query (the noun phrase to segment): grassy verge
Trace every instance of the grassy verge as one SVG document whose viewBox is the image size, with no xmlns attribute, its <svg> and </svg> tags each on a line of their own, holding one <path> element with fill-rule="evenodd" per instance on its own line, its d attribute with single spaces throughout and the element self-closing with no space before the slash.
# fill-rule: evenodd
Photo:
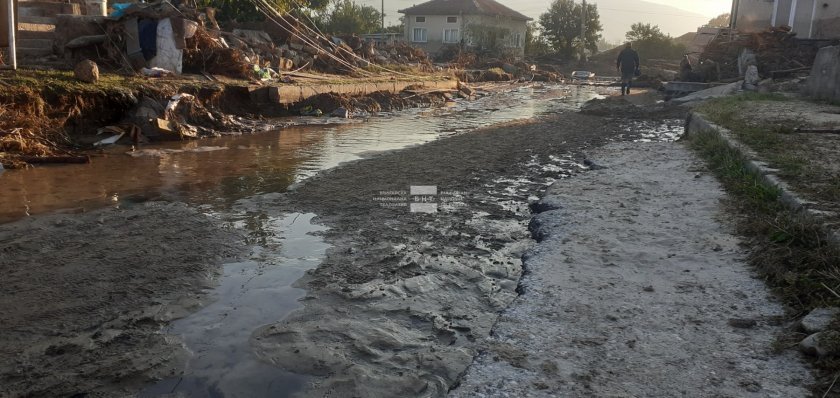
<svg viewBox="0 0 840 398">
<path fill-rule="evenodd" d="M 752 149 L 773 168 L 778 169 L 778 175 L 802 193 L 808 195 L 812 199 L 830 202 L 840 202 L 840 177 L 824 166 L 820 159 L 815 158 L 809 151 L 808 141 L 805 137 L 794 133 L 794 129 L 804 121 L 798 120 L 791 120 L 773 123 L 767 123 L 745 114 L 745 110 L 750 109 L 749 105 L 770 101 L 788 101 L 788 97 L 778 94 L 745 93 L 741 95 L 721 98 L 710 101 L 698 107 L 697 111 L 705 115 L 712 121 L 731 130 L 737 139 Z"/>
<path fill-rule="evenodd" d="M 715 133 L 701 132 L 688 136 L 688 145 L 699 153 L 707 162 L 711 171 L 717 176 L 731 196 L 728 204 L 737 216 L 735 224 L 739 234 L 747 238 L 751 247 L 750 262 L 758 273 L 791 310 L 792 316 L 800 316 L 817 307 L 828 306 L 840 306 L 840 298 L 834 292 L 840 292 L 840 249 L 826 240 L 827 234 L 820 224 L 790 210 L 779 201 L 780 192 L 776 188 L 763 183 L 760 176 L 746 168 L 746 159 L 740 152 L 729 147 L 726 142 Z M 813 389 L 821 397 L 840 370 L 840 360 L 828 358 L 816 361 L 815 366 L 820 372 L 819 382 Z M 792 331 L 789 335 L 782 337 L 779 346 L 784 348 L 794 345 L 805 336 Z M 840 325 L 834 325 L 836 330 L 840 330 Z M 839 393 L 826 396 L 840 396 Z"/>
</svg>

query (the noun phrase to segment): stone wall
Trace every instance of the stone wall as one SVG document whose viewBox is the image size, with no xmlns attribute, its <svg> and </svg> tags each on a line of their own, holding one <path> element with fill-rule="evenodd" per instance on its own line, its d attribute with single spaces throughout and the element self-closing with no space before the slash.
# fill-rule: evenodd
<svg viewBox="0 0 840 398">
<path fill-rule="evenodd" d="M 833 101 L 840 101 L 840 46 L 831 46 L 820 49 L 815 60 L 806 88 L 807 94 L 813 98 L 817 99 Z"/>
</svg>

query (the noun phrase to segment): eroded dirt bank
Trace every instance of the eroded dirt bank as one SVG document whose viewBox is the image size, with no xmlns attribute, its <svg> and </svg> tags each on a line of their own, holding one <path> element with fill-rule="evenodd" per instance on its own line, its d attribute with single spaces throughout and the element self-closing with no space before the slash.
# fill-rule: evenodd
<svg viewBox="0 0 840 398">
<path fill-rule="evenodd" d="M 446 394 L 464 372 L 479 348 L 476 341 L 489 334 L 498 314 L 517 296 L 516 289 L 521 270 L 521 257 L 533 243 L 527 230 L 529 196 L 541 191 L 548 182 L 582 170 L 583 151 L 615 139 L 634 136 L 618 121 L 566 112 L 549 118 L 498 126 L 349 164 L 322 174 L 304 184 L 280 201 L 273 199 L 255 206 L 283 206 L 319 214 L 320 221 L 331 228 L 324 237 L 333 247 L 322 264 L 298 282 L 309 290 L 303 307 L 281 322 L 261 328 L 251 338 L 257 356 L 282 368 L 313 377 L 314 382 L 300 396 L 440 396 Z M 439 191 L 455 192 L 459 196 L 454 207 L 434 214 L 412 213 L 407 207 L 383 208 L 375 198 L 406 190 L 412 185 L 436 185 Z"/>
<path fill-rule="evenodd" d="M 592 154 L 604 168 L 552 184 L 542 202 L 548 210 L 536 216 L 532 227 L 543 240 L 525 257 L 526 274 L 521 283 L 525 291 L 502 315 L 491 337 L 481 342 L 482 352 L 451 397 L 552 397 L 556 396 L 645 397 L 700 396 L 729 397 L 805 397 L 813 377 L 796 352 L 772 353 L 775 339 L 782 333 L 783 307 L 772 300 L 763 282 L 754 278 L 745 261 L 747 254 L 719 206 L 725 194 L 713 176 L 705 172 L 705 165 L 679 143 L 623 144 L 613 144 Z"/>
<path fill-rule="evenodd" d="M 186 353 L 174 337 L 160 334 L 161 326 L 173 319 L 186 315 L 200 306 L 201 292 L 224 259 L 241 255 L 241 237 L 220 227 L 219 222 L 182 204 L 151 202 L 128 209 L 108 208 L 81 214 L 57 214 L 30 218 L 0 226 L 0 272 L 3 286 L 0 293 L 0 397 L 119 396 L 139 388 L 151 377 L 163 377 L 180 372 Z"/>
</svg>

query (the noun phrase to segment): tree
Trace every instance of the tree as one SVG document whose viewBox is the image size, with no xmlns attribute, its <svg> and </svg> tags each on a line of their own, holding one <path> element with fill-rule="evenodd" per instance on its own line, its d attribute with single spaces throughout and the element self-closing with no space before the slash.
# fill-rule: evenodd
<svg viewBox="0 0 840 398">
<path fill-rule="evenodd" d="M 581 38 L 581 17 L 583 10 L 582 4 L 575 4 L 573 0 L 554 0 L 548 11 L 540 16 L 539 20 L 543 34 L 548 42 L 563 56 L 570 57 L 582 47 L 592 52 L 597 52 L 597 44 L 601 37 L 602 28 L 599 17 L 597 6 L 593 4 L 586 5 L 585 37 Z"/>
<path fill-rule="evenodd" d="M 399 19 L 399 23 L 400 24 L 387 26 L 385 29 L 385 33 L 397 33 L 401 34 L 404 33 L 405 29 L 405 16 L 401 16 Z"/>
<path fill-rule="evenodd" d="M 264 15 L 258 10 L 255 4 L 249 1 L 237 0 L 199 0 L 196 4 L 202 7 L 210 7 L 218 10 L 217 19 L 220 21 L 237 21 L 241 22 L 250 21 L 261 21 L 265 19 Z M 267 0 L 267 2 L 279 12 L 289 12 L 301 7 L 313 10 L 320 10 L 325 8 L 328 4 L 328 0 Z"/>
<path fill-rule="evenodd" d="M 634 48 L 638 51 L 641 56 L 647 58 L 668 58 L 675 59 L 680 57 L 685 53 L 686 49 L 684 45 L 678 43 L 672 38 L 662 32 L 658 26 L 649 24 L 637 23 L 631 25 L 631 30 L 626 33 L 626 39 L 633 43 Z"/>
<path fill-rule="evenodd" d="M 709 21 L 704 27 L 717 28 L 725 28 L 730 26 L 730 21 L 731 17 L 729 13 L 725 13 L 717 16 Z"/>
<path fill-rule="evenodd" d="M 551 47 L 542 34 L 539 25 L 535 22 L 528 22 L 526 29 L 524 53 L 528 56 L 539 56 L 547 54 L 551 51 Z"/>
<path fill-rule="evenodd" d="M 381 30 L 381 15 L 380 11 L 373 7 L 360 5 L 351 0 L 339 0 L 334 3 L 333 8 L 326 16 L 323 24 L 325 32 L 349 34 L 352 33 L 360 34 L 377 32 Z"/>
<path fill-rule="evenodd" d="M 646 41 L 659 41 L 667 39 L 667 36 L 661 31 L 659 27 L 651 24 L 636 23 L 631 25 L 631 30 L 626 33 L 626 39 L 631 42 Z"/>
</svg>

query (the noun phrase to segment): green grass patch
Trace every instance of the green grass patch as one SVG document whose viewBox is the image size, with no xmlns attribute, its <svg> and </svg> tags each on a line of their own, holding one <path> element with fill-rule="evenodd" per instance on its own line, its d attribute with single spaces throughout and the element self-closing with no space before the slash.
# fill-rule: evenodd
<svg viewBox="0 0 840 398">
<path fill-rule="evenodd" d="M 756 152 L 761 159 L 767 162 L 769 166 L 778 170 L 778 175 L 805 193 L 814 195 L 814 199 L 831 201 L 840 190 L 840 179 L 833 184 L 824 177 L 831 174 L 821 163 L 812 161 L 809 154 L 807 141 L 797 137 L 793 130 L 802 122 L 794 120 L 777 123 L 769 123 L 758 121 L 746 114 L 751 109 L 748 104 L 770 101 L 785 101 L 790 99 L 780 94 L 745 93 L 738 95 L 711 100 L 699 106 L 696 110 L 715 123 L 729 129 L 738 140 Z M 812 186 L 814 182 L 819 183 L 819 187 Z"/>
</svg>

